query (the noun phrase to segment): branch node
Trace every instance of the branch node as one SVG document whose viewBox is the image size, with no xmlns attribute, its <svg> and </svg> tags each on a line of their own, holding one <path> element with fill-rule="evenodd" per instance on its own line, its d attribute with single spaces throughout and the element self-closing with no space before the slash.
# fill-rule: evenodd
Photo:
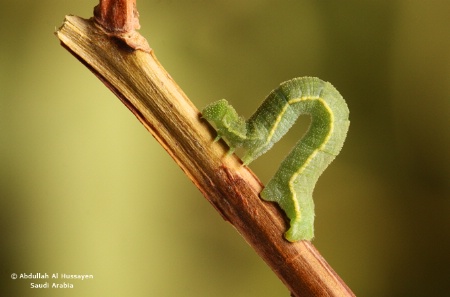
<svg viewBox="0 0 450 297">
<path fill-rule="evenodd" d="M 140 29 L 139 16 L 136 6 L 136 0 L 100 0 L 100 2 L 94 9 L 94 22 L 109 36 L 117 38 L 133 49 L 136 50 L 141 50 L 150 53 L 151 49 L 146 39 L 135 30 Z"/>
</svg>

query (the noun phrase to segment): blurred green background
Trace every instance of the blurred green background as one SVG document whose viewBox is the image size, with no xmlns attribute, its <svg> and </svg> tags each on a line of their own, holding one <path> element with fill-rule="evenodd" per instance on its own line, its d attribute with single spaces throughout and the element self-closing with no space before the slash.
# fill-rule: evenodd
<svg viewBox="0 0 450 297">
<path fill-rule="evenodd" d="M 450 157 L 450 0 L 334 1 L 263 1 L 138 1 L 142 34 L 146 37 L 160 61 L 199 109 L 219 98 L 227 99 L 247 118 L 271 90 L 284 80 L 299 76 L 311 75 L 332 82 L 347 100 L 350 109 L 351 128 L 342 153 L 319 180 L 315 190 L 316 212 L 316 247 L 358 296 L 448 296 L 450 292 Z M 98 79 L 64 49 L 53 34 L 68 13 L 89 18 L 97 1 L 49 1 L 2 0 L 0 14 L 0 228 L 0 296 L 289 296 L 288 292 L 272 272 L 228 223 L 224 222 L 168 155 L 135 118 Z M 73 281 L 74 289 L 30 289 L 28 280 L 11 280 L 11 273 L 39 273 L 93 274 L 94 280 Z M 309 121 L 306 117 L 283 142 L 250 166 L 264 182 L 268 180 Z"/>
</svg>

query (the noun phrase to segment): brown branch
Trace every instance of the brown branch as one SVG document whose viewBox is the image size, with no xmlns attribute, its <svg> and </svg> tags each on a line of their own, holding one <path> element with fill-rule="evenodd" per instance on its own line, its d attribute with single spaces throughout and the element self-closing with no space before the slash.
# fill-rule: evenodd
<svg viewBox="0 0 450 297">
<path fill-rule="evenodd" d="M 207 123 L 200 119 L 200 113 L 160 64 L 152 53 L 140 51 L 131 51 L 106 34 L 91 20 L 86 20 L 73 16 L 67 16 L 63 25 L 56 33 L 62 44 L 108 86 L 152 134 L 223 217 L 232 224 L 245 239 L 273 270 L 288 288 L 294 296 L 353 296 L 352 292 L 326 262 L 312 244 L 306 240 L 291 244 L 282 237 L 287 225 L 282 212 L 272 204 L 261 200 L 258 195 L 262 188 L 262 184 L 248 168 L 242 166 L 240 160 L 235 156 L 225 157 L 226 147 L 220 143 L 213 143 L 214 132 Z"/>
<path fill-rule="evenodd" d="M 101 25 L 105 30 L 112 33 L 119 32 L 128 32 L 140 29 L 138 14 L 136 7 L 136 0 L 100 0 L 100 3 L 94 9 L 94 17 L 95 21 Z"/>
<path fill-rule="evenodd" d="M 139 16 L 136 6 L 136 0 L 100 0 L 100 3 L 94 9 L 94 21 L 103 29 L 105 34 L 115 37 L 124 42 L 130 47 L 137 50 L 142 50 L 149 53 L 151 50 L 145 38 L 135 31 L 136 30 L 140 29 Z"/>
</svg>

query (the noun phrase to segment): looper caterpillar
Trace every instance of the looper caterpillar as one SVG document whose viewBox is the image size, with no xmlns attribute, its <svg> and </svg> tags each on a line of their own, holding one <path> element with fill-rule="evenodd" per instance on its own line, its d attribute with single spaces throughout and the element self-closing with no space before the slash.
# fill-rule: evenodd
<svg viewBox="0 0 450 297">
<path fill-rule="evenodd" d="M 290 228 L 285 234 L 286 239 L 292 242 L 300 240 L 311 240 L 314 236 L 314 205 L 312 194 L 315 185 L 319 177 L 340 151 L 344 143 L 349 126 L 349 112 L 346 102 L 336 89 L 329 83 L 313 77 L 301 77 L 284 82 L 277 88 L 272 91 L 253 115 L 246 121 L 238 115 L 234 108 L 223 99 L 206 106 L 202 112 L 202 117 L 216 125 L 217 134 L 216 141 L 222 138 L 229 144 L 231 154 L 236 147 L 243 147 L 246 152 L 243 158 L 244 166 L 248 164 L 271 148 L 290 129 L 301 114 L 311 114 L 311 123 L 307 132 L 282 162 L 279 169 L 260 194 L 262 199 L 277 202 L 284 211 L 290 220 Z"/>
</svg>

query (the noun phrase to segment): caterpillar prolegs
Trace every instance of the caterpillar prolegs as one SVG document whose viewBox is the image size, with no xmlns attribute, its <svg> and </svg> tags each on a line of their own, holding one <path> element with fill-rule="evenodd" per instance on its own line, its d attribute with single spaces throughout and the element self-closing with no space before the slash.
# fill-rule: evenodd
<svg viewBox="0 0 450 297">
<path fill-rule="evenodd" d="M 201 116 L 215 125 L 217 133 L 216 140 L 223 138 L 229 146 L 232 153 L 236 147 L 242 147 L 246 150 L 242 161 L 247 165 L 268 150 L 287 133 L 300 115 L 308 113 L 311 117 L 311 123 L 306 133 L 282 162 L 278 170 L 260 194 L 262 199 L 276 202 L 285 212 L 290 221 L 290 227 L 285 234 L 286 239 L 292 242 L 300 240 L 311 240 L 314 236 L 314 203 L 312 197 L 312 192 L 319 177 L 340 151 L 345 140 L 349 126 L 349 112 L 346 102 L 337 90 L 329 83 L 313 77 L 303 77 L 292 79 L 283 83 L 271 92 L 254 114 L 246 121 L 238 115 L 234 108 L 224 99 L 215 102 L 205 107 Z"/>
</svg>

